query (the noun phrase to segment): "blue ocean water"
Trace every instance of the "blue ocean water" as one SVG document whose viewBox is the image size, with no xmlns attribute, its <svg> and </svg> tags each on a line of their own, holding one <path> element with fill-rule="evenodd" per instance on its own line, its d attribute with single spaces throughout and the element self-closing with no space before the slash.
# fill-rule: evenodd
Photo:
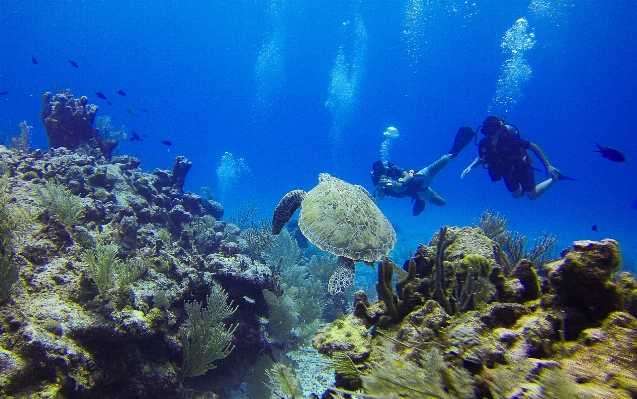
<svg viewBox="0 0 637 399">
<path fill-rule="evenodd" d="M 294 188 L 312 189 L 321 171 L 373 189 L 369 175 L 373 161 L 380 158 L 385 129 L 393 125 L 400 135 L 390 141 L 388 159 L 408 169 L 421 169 L 448 151 L 460 125 L 477 126 L 492 112 L 518 126 L 524 138 L 538 144 L 555 167 L 579 180 L 560 182 L 539 201 L 513 200 L 502 182 L 492 183 L 484 170 L 477 169 L 461 181 L 460 174 L 478 153 L 472 145 L 440 173 L 431 187 L 448 201 L 445 207 L 428 206 L 420 217 L 412 217 L 409 199 L 388 198 L 378 204 L 398 230 L 398 246 L 413 251 L 442 225 L 470 225 L 486 208 L 507 216 L 509 229 L 521 232 L 532 240 L 546 230 L 557 235 L 562 248 L 577 239 L 616 238 L 621 244 L 627 268 L 637 269 L 637 210 L 630 207 L 637 196 L 637 142 L 632 135 L 637 124 L 635 2 L 508 0 L 464 2 L 459 0 L 349 1 L 246 1 L 3 0 L 0 6 L 0 93 L 0 126 L 5 133 L 15 131 L 23 119 L 35 128 L 31 148 L 49 148 L 40 115 L 42 93 L 68 87 L 76 97 L 84 94 L 99 107 L 99 116 L 110 116 L 114 128 L 147 136 L 141 141 L 122 140 L 117 152 L 141 158 L 144 170 L 170 169 L 175 155 L 185 155 L 193 164 L 185 189 L 196 192 L 209 185 L 230 216 L 254 197 L 262 216 L 269 216 L 282 195 Z M 595 142 L 622 150 L 630 161 L 614 164 L 594 152 Z M 104 93 L 111 105 L 94 93 Z M 547 175 L 537 172 L 538 182 Z"/>
</svg>

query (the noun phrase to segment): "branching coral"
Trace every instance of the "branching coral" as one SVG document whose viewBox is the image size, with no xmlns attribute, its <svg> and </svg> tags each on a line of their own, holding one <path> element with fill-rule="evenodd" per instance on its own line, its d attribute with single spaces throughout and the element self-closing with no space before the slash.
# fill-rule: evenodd
<svg viewBox="0 0 637 399">
<path fill-rule="evenodd" d="M 255 204 L 255 200 L 253 198 L 250 203 L 242 205 L 240 207 L 237 211 L 237 217 L 229 217 L 228 222 L 232 223 L 238 226 L 242 230 L 247 229 L 250 225 L 250 221 L 257 215 L 259 208 L 259 204 Z"/>
<path fill-rule="evenodd" d="M 278 264 L 282 271 L 291 269 L 296 264 L 299 259 L 300 253 L 299 247 L 296 241 L 287 230 L 283 230 L 279 235 L 274 246 L 270 250 L 266 252 L 267 264 L 270 268 L 275 268 Z"/>
<path fill-rule="evenodd" d="M 46 208 L 48 212 L 63 224 L 67 229 L 79 224 L 84 212 L 84 204 L 81 198 L 73 194 L 61 185 L 47 181 L 44 186 L 37 189 L 40 205 Z"/>
<path fill-rule="evenodd" d="M 241 236 L 246 242 L 249 252 L 255 256 L 260 257 L 262 253 L 273 248 L 277 241 L 277 237 L 271 233 L 272 228 L 270 219 L 264 218 L 257 223 L 252 222 L 249 228 L 242 231 Z"/>
<path fill-rule="evenodd" d="M 518 232 L 512 232 L 506 231 L 507 219 L 498 213 L 494 213 L 486 209 L 478 222 L 474 222 L 474 226 L 480 227 L 487 237 L 497 242 L 503 250 L 507 253 L 511 266 L 506 272 L 508 273 L 523 259 L 531 260 L 537 269 L 550 260 L 550 252 L 557 240 L 556 236 L 545 231 L 541 237 L 535 241 L 533 246 L 530 251 L 526 252 L 527 238 Z"/>
<path fill-rule="evenodd" d="M 532 262 L 538 268 L 539 268 L 550 259 L 550 252 L 554 246 L 557 240 L 557 237 L 547 231 L 544 231 L 543 236 L 536 240 L 530 252 L 526 253 L 524 257 Z"/>
<path fill-rule="evenodd" d="M 148 267 L 142 258 L 134 258 L 126 262 L 117 262 L 115 272 L 117 276 L 117 289 L 121 292 L 125 291 L 131 284 L 145 273 Z"/>
<path fill-rule="evenodd" d="M 227 293 L 219 286 L 215 285 L 206 300 L 208 307 L 203 309 L 201 302 L 184 302 L 184 307 L 188 315 L 189 327 L 182 326 L 179 330 L 180 340 L 183 350 L 182 377 L 192 377 L 200 375 L 211 369 L 217 368 L 212 362 L 228 356 L 234 348 L 232 341 L 234 332 L 239 325 L 226 326 L 222 320 L 233 314 L 237 308 L 227 303 Z"/>
<path fill-rule="evenodd" d="M 116 256 L 120 248 L 115 244 L 104 245 L 98 244 L 96 247 L 85 251 L 82 257 L 82 261 L 86 264 L 88 275 L 95 281 L 103 300 L 107 300 L 107 294 L 113 287 L 116 281 L 118 291 L 122 292 L 147 271 L 147 263 L 143 260 L 139 258 L 135 258 L 128 261 L 123 261 Z"/>
<path fill-rule="evenodd" d="M 0 303 L 6 301 L 10 294 L 12 286 L 18 278 L 18 268 L 13 259 L 14 241 L 25 234 L 31 222 L 28 213 L 19 207 L 14 201 L 10 194 L 9 179 L 6 175 L 0 178 Z"/>
<path fill-rule="evenodd" d="M 263 294 L 269 309 L 269 316 L 266 328 L 271 340 L 279 345 L 284 344 L 289 340 L 289 335 L 293 329 L 297 326 L 300 316 L 297 310 L 296 304 L 291 295 L 286 292 L 279 296 L 267 290 L 263 290 Z"/>
<path fill-rule="evenodd" d="M 103 300 L 105 300 L 107 292 L 113 287 L 115 270 L 121 261 L 116 256 L 119 248 L 114 244 L 97 245 L 96 248 L 90 249 L 83 254 L 82 261 L 86 264 L 88 275 L 95 281 Z"/>
<path fill-rule="evenodd" d="M 434 348 L 419 353 L 418 363 L 406 361 L 396 354 L 385 350 L 381 350 L 381 356 L 385 359 L 384 363 L 373 362 L 369 372 L 362 374 L 361 378 L 363 382 L 364 393 L 374 398 L 435 398 L 440 399 L 463 398 L 475 398 L 470 382 L 470 377 L 467 371 L 459 368 L 448 368 L 438 350 Z"/>
<path fill-rule="evenodd" d="M 480 227 L 484 232 L 487 237 L 499 243 L 501 243 L 505 235 L 506 231 L 507 220 L 506 217 L 488 210 L 485 210 L 482 215 L 480 219 L 476 222 L 474 222 L 474 227 Z"/>
<path fill-rule="evenodd" d="M 269 381 L 268 387 L 270 388 L 272 394 L 279 398 L 303 398 L 303 390 L 300 382 L 294 371 L 286 366 L 282 363 L 275 363 L 272 368 L 266 371 Z"/>
<path fill-rule="evenodd" d="M 25 153 L 29 152 L 30 148 L 29 144 L 32 132 L 33 127 L 28 125 L 27 121 L 23 121 L 19 124 L 20 130 L 20 135 L 17 134 L 11 139 L 10 148 L 15 150 L 19 152 Z"/>
</svg>

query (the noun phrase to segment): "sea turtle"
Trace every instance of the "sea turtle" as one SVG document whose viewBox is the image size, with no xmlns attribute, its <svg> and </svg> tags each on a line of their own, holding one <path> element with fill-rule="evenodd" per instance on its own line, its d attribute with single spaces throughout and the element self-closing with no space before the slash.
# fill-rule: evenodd
<svg viewBox="0 0 637 399">
<path fill-rule="evenodd" d="M 321 249 L 338 256 L 337 267 L 328 284 L 328 291 L 332 294 L 343 291 L 352 284 L 355 274 L 355 261 L 361 261 L 370 265 L 389 253 L 396 243 L 396 235 L 392 225 L 377 206 L 368 191 L 361 186 L 351 184 L 325 173 L 320 173 L 318 185 L 308 192 L 301 190 L 294 190 L 286 194 L 280 201 L 274 211 L 272 222 L 272 234 L 277 235 L 300 206 L 300 212 L 298 224 L 301 231 L 308 240 Z"/>
</svg>

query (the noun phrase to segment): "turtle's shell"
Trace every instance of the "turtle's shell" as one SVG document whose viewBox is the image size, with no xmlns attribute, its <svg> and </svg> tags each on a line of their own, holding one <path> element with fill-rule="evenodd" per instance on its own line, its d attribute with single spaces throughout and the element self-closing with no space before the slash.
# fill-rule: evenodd
<svg viewBox="0 0 637 399">
<path fill-rule="evenodd" d="M 372 262 L 380 259 L 392 249 L 396 242 L 396 234 L 391 224 L 374 202 L 367 191 L 361 186 L 353 185 L 327 174 L 320 174 L 319 179 L 319 184 L 309 192 L 302 201 L 298 225 L 305 237 L 319 248 L 332 254 L 349 258 L 355 261 L 363 261 Z"/>
</svg>

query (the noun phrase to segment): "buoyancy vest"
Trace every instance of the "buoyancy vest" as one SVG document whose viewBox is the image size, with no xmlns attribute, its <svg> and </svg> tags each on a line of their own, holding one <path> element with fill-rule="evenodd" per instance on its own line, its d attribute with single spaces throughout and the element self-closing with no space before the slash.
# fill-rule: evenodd
<svg viewBox="0 0 637 399">
<path fill-rule="evenodd" d="M 483 163 L 483 167 L 487 168 L 492 181 L 499 181 L 505 175 L 511 172 L 515 166 L 525 163 L 530 163 L 531 159 L 528 155 L 527 150 L 530 146 L 530 142 L 520 139 L 518 131 L 509 125 L 504 125 L 502 129 L 496 134 L 485 136 L 479 143 L 479 156 Z"/>
</svg>

